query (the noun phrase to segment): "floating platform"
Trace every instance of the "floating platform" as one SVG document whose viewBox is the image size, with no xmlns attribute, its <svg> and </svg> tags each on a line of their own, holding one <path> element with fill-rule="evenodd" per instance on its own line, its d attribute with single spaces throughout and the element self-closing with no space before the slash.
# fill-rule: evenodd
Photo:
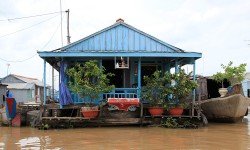
<svg viewBox="0 0 250 150">
<path fill-rule="evenodd" d="M 202 118 L 196 114 L 192 116 L 187 114 L 179 116 L 172 116 L 166 113 L 161 116 L 150 116 L 147 107 L 149 106 L 137 102 L 139 101 L 128 101 L 129 105 L 123 105 L 119 104 L 117 107 L 116 101 L 111 101 L 111 103 L 102 104 L 99 108 L 99 113 L 97 118 L 85 118 L 81 112 L 81 108 L 85 105 L 80 104 L 76 105 L 68 105 L 62 108 L 61 109 L 58 103 L 42 105 L 20 105 L 18 108 L 18 115 L 14 118 L 12 122 L 13 126 L 30 126 L 39 128 L 43 128 L 43 126 L 48 126 L 51 128 L 59 128 L 82 127 L 89 127 L 112 126 L 132 126 L 159 125 L 163 121 L 170 117 L 173 118 L 187 118 L 201 120 Z"/>
<path fill-rule="evenodd" d="M 201 120 L 202 123 L 201 117 L 197 116 L 198 115 L 193 116 L 187 115 L 176 116 L 172 116 L 168 114 L 165 114 L 161 116 L 150 116 L 147 108 L 143 107 L 141 103 L 137 105 L 130 103 L 137 108 L 132 110 L 134 111 L 129 111 L 128 107 L 122 107 L 121 106 L 122 110 L 116 109 L 110 109 L 110 104 L 108 103 L 99 108 L 100 112 L 97 118 L 85 118 L 80 111 L 83 106 L 81 105 L 68 106 L 62 109 L 55 105 L 55 104 L 43 106 L 42 111 L 39 111 L 40 115 L 34 113 L 34 117 L 37 116 L 42 116 L 38 119 L 41 121 L 32 125 L 36 127 L 41 128 L 41 126 L 47 125 L 52 128 L 58 128 L 81 127 L 89 127 L 112 126 L 129 126 L 131 125 L 136 126 L 140 126 L 161 124 L 162 121 L 170 117 L 173 118 L 187 118 Z"/>
</svg>

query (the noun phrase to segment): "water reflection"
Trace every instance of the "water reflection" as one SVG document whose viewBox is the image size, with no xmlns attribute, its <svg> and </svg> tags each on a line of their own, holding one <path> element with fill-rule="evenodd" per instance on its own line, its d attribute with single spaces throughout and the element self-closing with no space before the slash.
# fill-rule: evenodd
<svg viewBox="0 0 250 150">
<path fill-rule="evenodd" d="M 242 121 L 242 122 L 247 124 L 248 126 L 248 134 L 250 137 L 250 115 L 246 116 L 245 116 Z"/>
<path fill-rule="evenodd" d="M 90 128 L 56 130 L 39 130 L 35 128 L 31 128 L 27 127 L 23 128 L 5 127 L 0 127 L 0 149 L 51 149 L 55 150 L 66 149 L 87 149 L 108 150 L 112 149 L 116 150 L 129 149 L 143 150 L 160 149 L 230 149 L 250 149 L 250 131 L 249 116 L 244 119 L 242 123 L 231 124 L 209 123 L 208 127 L 203 127 L 196 129 L 171 129 L 155 127 L 112 127 Z"/>
<path fill-rule="evenodd" d="M 44 144 L 41 144 L 41 143 L 39 138 L 37 137 L 31 137 L 27 138 L 19 140 L 19 142 L 14 144 L 19 145 L 23 150 L 23 148 L 30 149 L 38 149 L 41 147 L 39 146 Z"/>
</svg>

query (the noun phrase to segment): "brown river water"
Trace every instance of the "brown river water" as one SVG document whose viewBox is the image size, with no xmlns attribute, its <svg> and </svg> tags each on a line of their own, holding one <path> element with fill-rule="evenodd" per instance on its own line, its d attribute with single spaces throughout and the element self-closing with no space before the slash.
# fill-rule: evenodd
<svg viewBox="0 0 250 150">
<path fill-rule="evenodd" d="M 200 127 L 197 129 L 172 129 L 157 127 L 110 127 L 88 128 L 64 129 L 42 130 L 38 130 L 37 128 L 25 127 L 20 128 L 16 127 L 0 127 L 0 150 L 16 150 L 20 149 L 27 150 L 34 150 L 38 149 L 45 150 L 115 150 L 150 150 L 173 149 L 212 149 L 250 150 L 250 115 L 244 118 L 242 122 L 233 124 L 219 123 L 209 123 L 209 125 L 205 127 Z"/>
</svg>

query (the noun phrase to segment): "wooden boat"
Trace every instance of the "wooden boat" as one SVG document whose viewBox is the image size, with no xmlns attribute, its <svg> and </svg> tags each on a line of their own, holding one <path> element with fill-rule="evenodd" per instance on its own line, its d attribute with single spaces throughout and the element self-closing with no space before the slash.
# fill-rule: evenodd
<svg viewBox="0 0 250 150">
<path fill-rule="evenodd" d="M 6 108 L 4 107 L 0 109 L 0 126 L 1 124 L 4 125 L 9 125 L 10 123 L 10 122 L 7 117 L 6 112 Z"/>
<path fill-rule="evenodd" d="M 19 106 L 16 102 L 14 98 L 6 98 L 6 103 L 5 107 L 1 108 L 0 111 L 0 124 L 2 125 L 11 126 L 15 126 L 19 127 L 25 125 L 26 125 L 26 112 L 22 112 L 17 109 Z"/>
<path fill-rule="evenodd" d="M 17 112 L 14 118 L 10 120 L 8 118 L 6 112 L 6 108 L 4 107 L 5 108 L 1 108 L 0 111 L 0 125 L 9 126 L 17 126 L 15 127 L 25 126 L 26 124 L 26 113 Z"/>
<path fill-rule="evenodd" d="M 246 97 L 241 94 L 235 94 L 225 97 L 214 98 L 203 101 L 202 100 L 201 106 L 203 113 L 207 118 L 207 119 L 211 121 L 226 122 L 237 122 L 241 120 L 245 115 L 247 111 L 249 105 L 250 99 Z"/>
<path fill-rule="evenodd" d="M 13 120 L 16 115 L 16 102 L 14 98 L 6 98 L 6 104 L 4 108 L 2 108 L 0 112 L 1 112 L 1 123 L 7 125 L 11 125 L 12 120 Z"/>
</svg>

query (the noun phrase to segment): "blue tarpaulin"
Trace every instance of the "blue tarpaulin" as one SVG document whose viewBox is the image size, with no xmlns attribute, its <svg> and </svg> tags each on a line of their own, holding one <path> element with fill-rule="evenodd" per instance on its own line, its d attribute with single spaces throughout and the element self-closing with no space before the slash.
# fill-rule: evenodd
<svg viewBox="0 0 250 150">
<path fill-rule="evenodd" d="M 60 96 L 59 94 L 60 104 L 63 105 L 67 105 L 72 103 L 73 101 L 72 99 L 71 94 L 68 88 L 65 84 L 65 82 L 64 84 L 66 74 L 65 72 L 67 68 L 67 64 L 63 62 L 61 62 L 60 65 L 60 81 L 59 92 Z"/>
</svg>

